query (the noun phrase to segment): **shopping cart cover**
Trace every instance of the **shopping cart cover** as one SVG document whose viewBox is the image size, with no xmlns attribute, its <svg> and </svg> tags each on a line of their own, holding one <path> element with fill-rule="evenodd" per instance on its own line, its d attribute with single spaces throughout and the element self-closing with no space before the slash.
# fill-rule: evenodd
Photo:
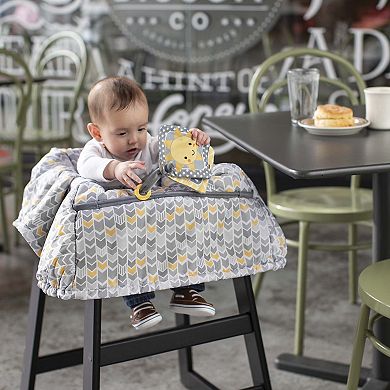
<svg viewBox="0 0 390 390">
<path fill-rule="evenodd" d="M 217 164 L 212 167 L 205 194 L 178 183 L 163 187 L 154 187 L 150 198 L 145 201 L 138 200 L 131 189 L 116 187 L 83 178 L 77 172 L 76 163 L 82 149 L 64 149 L 54 148 L 33 168 L 30 182 L 25 188 L 21 212 L 14 224 L 40 259 L 37 274 L 38 285 L 46 294 L 64 299 L 92 299 L 122 296 L 223 279 L 234 278 L 284 268 L 286 261 L 286 243 L 281 228 L 260 197 L 252 182 L 238 166 L 233 164 Z"/>
</svg>

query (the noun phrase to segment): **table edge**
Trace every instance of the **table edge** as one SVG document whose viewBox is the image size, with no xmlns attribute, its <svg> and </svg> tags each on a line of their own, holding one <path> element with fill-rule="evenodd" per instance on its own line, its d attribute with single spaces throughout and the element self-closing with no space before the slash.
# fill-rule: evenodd
<svg viewBox="0 0 390 390">
<path fill-rule="evenodd" d="M 255 149 L 250 145 L 241 140 L 239 140 L 228 132 L 216 124 L 212 122 L 213 118 L 221 118 L 219 117 L 211 116 L 202 118 L 202 123 L 224 135 L 227 139 L 231 141 L 248 152 L 268 163 L 280 171 L 295 179 L 306 179 L 325 178 L 341 176 L 346 176 L 364 174 L 370 174 L 381 173 L 390 171 L 389 165 L 372 165 L 364 167 L 351 167 L 332 169 L 308 171 L 291 169 L 269 158 Z"/>
</svg>

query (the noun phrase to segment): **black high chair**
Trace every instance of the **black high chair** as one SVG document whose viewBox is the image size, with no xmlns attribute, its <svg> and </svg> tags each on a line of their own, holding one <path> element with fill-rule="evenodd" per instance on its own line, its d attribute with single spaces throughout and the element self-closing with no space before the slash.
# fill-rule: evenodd
<svg viewBox="0 0 390 390">
<path fill-rule="evenodd" d="M 200 390 L 218 388 L 193 370 L 192 347 L 198 345 L 242 335 L 244 336 L 253 383 L 253 387 L 246 389 L 271 390 L 271 386 L 253 292 L 251 281 L 249 276 L 233 279 L 239 314 L 196 324 L 190 324 L 189 316 L 176 314 L 176 327 L 165 330 L 105 343 L 101 343 L 101 315 L 102 299 L 85 301 L 84 324 L 84 347 L 43 356 L 39 356 L 39 349 L 46 295 L 38 288 L 35 276 L 37 263 L 33 275 L 29 306 L 27 335 L 21 386 L 21 390 L 34 389 L 36 376 L 42 373 L 73 366 L 83 364 L 83 390 L 96 390 L 100 388 L 100 368 L 105 366 L 176 350 L 179 354 L 179 368 L 181 381 L 186 388 Z"/>
</svg>

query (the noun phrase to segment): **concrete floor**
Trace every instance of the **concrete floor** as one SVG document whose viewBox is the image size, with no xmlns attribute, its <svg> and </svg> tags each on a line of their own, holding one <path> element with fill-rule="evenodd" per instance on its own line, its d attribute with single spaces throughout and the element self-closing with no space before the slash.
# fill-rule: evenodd
<svg viewBox="0 0 390 390">
<path fill-rule="evenodd" d="M 347 303 L 347 255 L 311 252 L 309 263 L 305 355 L 349 363 L 359 306 Z M 345 389 L 344 385 L 277 370 L 273 363 L 276 356 L 283 352 L 292 352 L 294 323 L 296 266 L 297 251 L 290 248 L 287 267 L 283 270 L 267 274 L 258 304 L 258 310 L 272 383 L 274 390 L 314 390 Z M 18 388 L 21 374 L 29 294 L 34 256 L 27 246 L 22 245 L 9 256 L 0 253 L 0 390 L 13 390 Z M 179 380 L 176 351 L 162 355 L 102 368 L 101 374 L 101 389 L 113 390 L 120 389 L 184 389 Z M 250 374 L 242 336 L 195 348 L 195 368 L 221 389 L 235 389 L 251 386 Z M 83 301 L 65 301 L 49 298 L 46 306 L 41 347 L 42 354 L 55 352 L 83 345 Z M 102 338 L 103 342 L 137 333 L 128 326 L 128 311 L 120 298 L 103 301 Z M 41 390 L 82 389 L 82 371 L 81 366 L 38 375 L 36 389 Z M 235 301 L 231 280 L 208 284 L 205 296 L 216 305 L 217 317 L 236 313 Z M 155 303 L 165 319 L 156 327 L 161 329 L 173 325 L 174 315 L 167 310 L 170 291 L 158 292 Z M 346 230 L 338 226 L 316 228 L 311 237 L 323 240 L 336 237 L 346 237 Z M 359 256 L 359 269 L 370 263 L 370 251 L 362 251 Z M 364 360 L 366 367 L 371 363 L 371 347 L 367 345 Z M 367 239 L 371 236 L 368 228 L 362 228 L 361 239 Z M 285 233 L 291 237 L 298 232 L 290 227 Z"/>
</svg>

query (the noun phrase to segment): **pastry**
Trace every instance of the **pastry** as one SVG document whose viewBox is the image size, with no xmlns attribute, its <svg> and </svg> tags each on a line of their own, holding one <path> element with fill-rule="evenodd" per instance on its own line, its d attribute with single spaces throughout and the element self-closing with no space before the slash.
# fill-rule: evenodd
<svg viewBox="0 0 390 390">
<path fill-rule="evenodd" d="M 331 104 L 327 104 L 323 105 L 319 105 L 316 110 L 314 114 L 314 123 L 316 127 L 346 127 L 353 126 L 354 122 L 352 109 L 342 106 Z"/>
</svg>

